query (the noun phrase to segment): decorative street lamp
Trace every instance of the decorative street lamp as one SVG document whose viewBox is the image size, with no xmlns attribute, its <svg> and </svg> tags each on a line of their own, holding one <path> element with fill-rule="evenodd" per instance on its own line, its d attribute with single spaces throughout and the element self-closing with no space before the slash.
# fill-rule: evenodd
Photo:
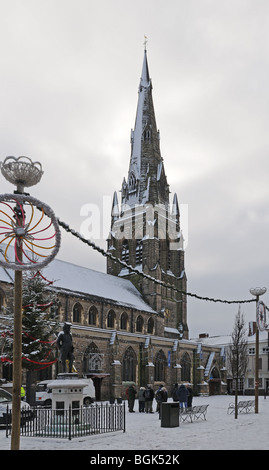
<svg viewBox="0 0 269 470">
<path fill-rule="evenodd" d="M 263 313 L 260 305 L 259 297 L 266 293 L 267 289 L 265 287 L 261 288 L 257 287 L 255 288 L 249 288 L 249 292 L 256 297 L 256 333 L 255 356 L 255 413 L 258 413 L 258 408 L 259 386 L 259 330 L 263 331 L 264 327 L 261 325 L 265 325 L 265 308 Z"/>
<path fill-rule="evenodd" d="M 17 192 L 24 193 L 24 187 L 29 187 L 37 184 L 40 180 L 43 174 L 42 165 L 38 162 L 32 162 L 30 158 L 24 156 L 18 157 L 8 156 L 0 165 L 3 176 L 11 183 L 17 186 Z"/>
<path fill-rule="evenodd" d="M 37 162 L 32 162 L 30 158 L 24 157 L 7 157 L 0 165 L 2 174 L 8 181 L 17 186 L 13 194 L 0 195 L 0 211 L 1 215 L 0 224 L 0 248 L 0 266 L 15 270 L 14 285 L 14 324 L 13 347 L 13 382 L 12 415 L 11 450 L 19 450 L 20 442 L 21 396 L 22 352 L 22 270 L 39 270 L 54 258 L 60 247 L 60 232 L 57 220 L 49 207 L 40 201 L 24 193 L 24 188 L 38 184 L 43 174 L 41 163 Z M 12 253 L 14 254 L 14 262 L 9 258 Z"/>
</svg>

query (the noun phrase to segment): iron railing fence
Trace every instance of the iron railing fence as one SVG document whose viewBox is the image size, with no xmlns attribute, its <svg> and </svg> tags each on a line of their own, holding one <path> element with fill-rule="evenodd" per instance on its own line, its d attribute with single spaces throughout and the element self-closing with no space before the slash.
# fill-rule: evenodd
<svg viewBox="0 0 269 470">
<path fill-rule="evenodd" d="M 119 404 L 97 403 L 87 407 L 63 409 L 39 408 L 35 407 L 21 411 L 21 436 L 31 437 L 66 438 L 70 439 L 87 435 L 121 431 L 125 432 L 126 423 L 125 414 L 125 403 Z M 8 436 L 11 432 L 12 421 L 11 410 L 7 408 L 6 417 L 6 435 Z"/>
</svg>

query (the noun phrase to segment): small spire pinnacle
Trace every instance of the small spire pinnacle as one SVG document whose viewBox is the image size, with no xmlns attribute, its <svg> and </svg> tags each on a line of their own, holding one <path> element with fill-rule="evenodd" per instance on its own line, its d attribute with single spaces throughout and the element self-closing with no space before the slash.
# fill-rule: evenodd
<svg viewBox="0 0 269 470">
<path fill-rule="evenodd" d="M 146 52 L 147 48 L 147 45 L 148 39 L 146 35 L 144 35 L 145 40 L 144 41 L 143 46 L 144 44 L 144 49 Z"/>
</svg>

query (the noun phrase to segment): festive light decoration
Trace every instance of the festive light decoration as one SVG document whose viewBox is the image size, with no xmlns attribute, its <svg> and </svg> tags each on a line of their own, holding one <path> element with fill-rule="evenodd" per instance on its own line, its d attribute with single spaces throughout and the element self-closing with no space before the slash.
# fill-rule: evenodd
<svg viewBox="0 0 269 470">
<path fill-rule="evenodd" d="M 15 273 L 14 282 L 14 313 L 13 374 L 12 421 L 11 450 L 19 450 L 20 446 L 21 405 L 20 401 L 21 379 L 22 322 L 21 312 L 22 308 L 22 271 L 39 268 L 47 265 L 56 255 L 60 246 L 60 232 L 53 211 L 46 205 L 24 193 L 24 188 L 37 184 L 41 179 L 43 172 L 41 163 L 33 162 L 30 158 L 22 156 L 17 157 L 10 156 L 0 163 L 0 168 L 3 175 L 8 181 L 16 186 L 15 197 L 11 195 L 1 195 L 0 200 L 1 229 L 0 236 L 0 246 L 5 240 L 8 246 L 0 251 L 0 266 L 13 269 Z M 8 250 L 13 246 L 14 262 L 8 258 Z M 42 215 L 36 219 L 37 212 L 35 208 L 41 209 Z M 51 226 L 55 232 L 49 233 Z M 54 244 L 48 246 L 48 240 Z"/>
<path fill-rule="evenodd" d="M 36 342 L 43 344 L 54 344 L 56 343 L 56 339 L 51 341 L 45 341 L 35 338 L 24 331 L 21 333 L 26 336 L 30 339 Z M 13 334 L 13 333 L 8 331 L 4 331 L 1 335 L 1 337 L 6 338 L 4 337 L 11 336 L 12 338 Z"/>
<path fill-rule="evenodd" d="M 168 283 L 153 277 L 136 268 L 131 265 L 107 252 L 102 248 L 98 246 L 92 241 L 83 237 L 82 235 L 73 229 L 70 228 L 65 222 L 58 219 L 59 225 L 64 228 L 67 233 L 71 233 L 72 235 L 98 252 L 104 256 L 109 258 L 118 263 L 122 266 L 128 269 L 130 273 L 134 273 L 157 284 L 170 289 L 181 294 L 195 298 L 199 300 L 207 301 L 211 302 L 229 304 L 239 304 L 250 303 L 255 302 L 255 299 L 241 300 L 230 300 L 214 298 L 198 295 L 194 293 L 183 291 L 177 288 L 172 284 Z"/>
<path fill-rule="evenodd" d="M 45 360 L 39 361 L 35 361 L 24 355 L 22 355 L 22 361 L 25 360 L 28 362 L 33 363 L 31 364 L 41 365 L 42 367 L 34 369 L 35 370 L 41 370 L 46 368 L 50 366 L 58 361 L 58 358 L 54 359 L 50 361 L 47 360 L 53 351 L 54 350 L 50 349 L 44 359 Z M 56 342 L 56 339 L 51 341 L 43 341 L 39 339 L 34 338 L 24 331 L 23 330 L 22 334 L 34 341 L 41 344 L 50 344 L 54 346 Z M 0 362 L 13 364 L 13 360 L 8 357 L 9 356 L 2 355 L 0 358 Z M 13 333 L 9 331 L 4 331 L 1 335 L 4 339 L 8 336 L 12 337 Z"/>
<path fill-rule="evenodd" d="M 38 365 L 42 365 L 43 367 L 35 369 L 33 370 L 39 370 L 44 369 L 50 366 L 58 361 L 58 359 L 54 359 L 54 360 L 48 362 L 40 361 L 34 361 L 24 356 L 23 355 L 22 359 L 34 364 Z M 2 363 L 6 363 L 13 364 L 13 360 L 10 359 L 2 356 L 0 359 L 0 360 Z"/>
<path fill-rule="evenodd" d="M 0 265 L 10 269 L 19 270 L 23 270 L 40 269 L 48 264 L 56 255 L 59 250 L 61 237 L 60 231 L 57 220 L 51 208 L 40 201 L 30 196 L 20 194 L 16 195 L 10 194 L 0 195 Z M 22 253 L 22 260 L 18 255 L 18 247 Z M 10 259 L 11 248 L 13 248 L 13 260 Z"/>
<path fill-rule="evenodd" d="M 32 186 L 37 184 L 40 180 L 43 174 L 42 166 L 40 162 L 33 162 L 29 157 L 23 156 L 17 157 L 11 156 L 7 156 L 4 161 L 0 163 L 0 168 L 3 175 L 9 182 L 22 188 Z"/>
</svg>

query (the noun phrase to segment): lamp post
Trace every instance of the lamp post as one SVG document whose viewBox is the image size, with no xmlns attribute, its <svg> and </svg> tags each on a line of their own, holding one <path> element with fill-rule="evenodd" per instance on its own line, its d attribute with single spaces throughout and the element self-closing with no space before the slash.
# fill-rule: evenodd
<svg viewBox="0 0 269 470">
<path fill-rule="evenodd" d="M 256 332 L 255 353 L 255 413 L 258 413 L 258 407 L 259 387 L 259 324 L 257 316 L 259 315 L 258 308 L 259 301 L 259 297 L 264 294 L 267 290 L 265 287 L 261 288 L 259 287 L 255 287 L 257 288 L 253 288 L 249 289 L 249 292 L 256 297 Z"/>
<path fill-rule="evenodd" d="M 4 177 L 17 188 L 13 194 L 0 195 L 1 213 L 1 231 L 0 235 L 4 237 L 0 243 L 5 241 L 7 245 L 5 250 L 0 251 L 0 265 L 7 269 L 15 270 L 14 287 L 14 322 L 13 345 L 13 383 L 12 416 L 11 450 L 19 450 L 20 442 L 21 397 L 22 354 L 22 270 L 39 270 L 48 264 L 56 255 L 60 247 L 61 236 L 58 222 L 51 208 L 45 204 L 25 193 L 24 188 L 37 184 L 40 180 L 43 173 L 41 163 L 33 162 L 27 157 L 20 157 L 16 158 L 11 156 L 6 158 L 0 165 L 1 171 Z M 14 248 L 15 262 L 10 261 L 8 251 Z M 38 220 L 34 219 L 38 211 Z M 11 217 L 6 211 L 11 211 Z M 38 209 L 35 214 L 35 208 Z"/>
<path fill-rule="evenodd" d="M 20 446 L 20 421 L 21 399 L 22 351 L 22 270 L 15 270 L 14 289 L 14 324 L 13 347 L 13 385 L 12 408 L 12 422 L 11 445 L 11 450 L 18 450 Z M 1 171 L 4 177 L 10 182 L 16 186 L 15 194 L 23 194 L 25 187 L 31 186 L 37 184 L 40 180 L 43 173 L 42 168 L 40 163 L 35 164 L 27 157 L 7 157 L 1 165 Z M 23 206 L 17 203 L 15 208 L 16 218 L 16 222 L 14 230 L 19 239 L 22 224 L 23 214 Z M 22 246 L 18 242 L 17 249 L 17 262 L 22 262 Z"/>
<path fill-rule="evenodd" d="M 12 408 L 12 421 L 11 444 L 11 450 L 18 450 L 20 446 L 21 392 L 22 360 L 22 271 L 15 268 L 14 289 L 14 324 L 13 347 L 13 385 Z M 23 194 L 25 187 L 33 186 L 39 182 L 43 173 L 41 164 L 38 162 L 33 163 L 28 157 L 7 157 L 1 165 L 1 171 L 3 175 L 8 181 L 16 186 L 15 194 Z M 22 228 L 23 210 L 23 205 L 17 203 L 14 210 L 16 215 L 14 231 L 18 239 L 23 232 Z M 22 246 L 19 240 L 17 247 L 17 263 L 22 262 Z"/>
</svg>

